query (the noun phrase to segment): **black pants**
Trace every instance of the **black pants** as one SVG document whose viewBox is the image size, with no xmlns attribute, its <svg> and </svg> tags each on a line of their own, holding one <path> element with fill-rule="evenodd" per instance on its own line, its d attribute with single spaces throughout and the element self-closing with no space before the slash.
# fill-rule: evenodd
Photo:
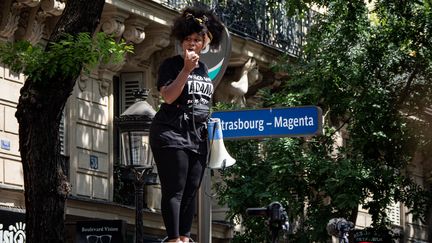
<svg viewBox="0 0 432 243">
<path fill-rule="evenodd" d="M 161 183 L 162 196 L 161 203 L 162 214 L 168 237 L 168 239 L 176 238 L 180 236 L 185 236 L 189 237 L 196 206 L 196 195 L 202 179 L 206 164 L 206 155 L 202 155 L 186 150 L 174 148 L 164 148 L 162 149 L 153 149 L 153 153 Z"/>
</svg>

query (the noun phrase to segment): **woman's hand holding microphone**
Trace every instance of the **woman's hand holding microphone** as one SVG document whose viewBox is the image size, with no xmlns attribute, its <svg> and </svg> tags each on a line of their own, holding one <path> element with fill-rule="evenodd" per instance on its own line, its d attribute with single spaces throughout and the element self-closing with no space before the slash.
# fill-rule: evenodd
<svg viewBox="0 0 432 243">
<path fill-rule="evenodd" d="M 189 73 L 199 65 L 198 63 L 199 59 L 199 55 L 194 52 L 196 51 L 190 51 L 186 49 L 185 48 L 184 59 L 184 67 L 185 71 L 188 71 Z"/>
<path fill-rule="evenodd" d="M 165 102 L 169 104 L 173 103 L 180 95 L 187 81 L 188 77 L 193 70 L 198 67 L 199 55 L 194 51 L 185 49 L 184 54 L 184 65 L 182 71 L 178 75 L 176 79 L 170 84 L 166 86 L 160 87 L 160 92 Z"/>
</svg>

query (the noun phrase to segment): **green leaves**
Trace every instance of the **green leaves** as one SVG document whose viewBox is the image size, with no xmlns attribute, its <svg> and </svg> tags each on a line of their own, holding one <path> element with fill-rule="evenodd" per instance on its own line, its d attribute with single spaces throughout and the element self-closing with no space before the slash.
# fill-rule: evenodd
<svg viewBox="0 0 432 243">
<path fill-rule="evenodd" d="M 33 46 L 29 43 L 25 41 L 20 41 L 13 43 L 0 43 L 0 61 L 7 65 L 15 72 L 21 72 L 37 81 L 44 79 L 49 79 L 58 74 L 61 76 L 74 77 L 78 76 L 83 67 L 86 72 L 100 64 L 117 63 L 122 61 L 126 53 L 132 52 L 133 47 L 122 41 L 118 43 L 112 38 L 102 32 L 98 32 L 93 39 L 88 33 L 80 33 L 76 36 L 65 35 L 59 42 L 53 43 L 49 43 L 45 51 L 40 46 Z"/>
<path fill-rule="evenodd" d="M 288 82 L 286 92 L 293 92 L 291 88 L 295 85 L 295 92 L 304 93 L 311 97 L 307 104 L 313 103 L 321 106 L 331 119 L 327 120 L 329 126 L 337 126 L 349 118 L 345 128 L 348 135 L 344 149 L 338 151 L 338 157 L 331 159 L 341 166 L 345 160 L 357 166 L 351 167 L 336 167 L 336 171 L 343 174 L 342 170 L 350 172 L 350 176 L 338 177 L 338 173 L 332 174 L 335 184 L 328 188 L 329 193 L 333 192 L 333 205 L 342 212 L 347 207 L 355 208 L 355 204 L 364 203 L 366 199 L 371 200 L 366 205 L 370 210 L 375 224 L 385 224 L 385 208 L 400 185 L 399 178 L 403 177 L 402 171 L 414 154 L 413 143 L 424 144 L 418 136 L 426 131 L 412 126 L 405 112 L 418 117 L 424 117 L 423 109 L 418 108 L 432 105 L 430 101 L 431 73 L 429 68 L 431 60 L 424 60 L 429 55 L 423 46 L 431 46 L 432 39 L 427 40 L 422 37 L 430 35 L 426 29 L 429 21 L 420 5 L 414 2 L 396 4 L 391 1 L 376 1 L 374 21 L 369 21 L 369 10 L 359 2 L 343 3 L 339 1 L 332 1 L 333 5 L 329 6 L 328 13 L 309 37 L 304 58 L 292 73 L 293 79 Z M 349 179 L 350 183 L 346 183 L 347 188 L 352 189 L 352 195 L 342 193 L 338 184 L 343 185 Z M 416 207 L 415 210 L 425 212 L 426 207 Z M 423 119 L 424 126 L 430 127 L 430 123 Z M 347 204 L 347 198 L 352 198 L 352 204 Z M 281 100 L 280 95 L 276 94 L 274 99 Z M 412 140 L 416 136 L 420 140 Z M 292 94 L 285 99 L 291 99 Z"/>
<path fill-rule="evenodd" d="M 278 199 L 287 206 L 291 219 L 295 219 L 298 224 L 296 233 L 289 238 L 294 242 L 325 242 L 329 236 L 322 229 L 331 217 L 345 217 L 355 220 L 359 204 L 363 205 L 372 216 L 374 226 L 379 228 L 388 226 L 386 211 L 391 202 L 402 202 L 411 208 L 414 216 L 420 219 L 425 219 L 427 208 L 432 206 L 431 193 L 416 184 L 406 173 L 407 166 L 416 152 L 426 153 L 430 156 L 432 150 L 431 117 L 424 112 L 426 107 L 432 107 L 432 19 L 430 1 L 398 1 L 384 0 L 374 1 L 374 6 L 367 6 L 364 1 L 350 1 L 334 0 L 330 1 L 311 1 L 327 8 L 327 12 L 318 18 L 317 23 L 308 35 L 306 46 L 302 57 L 294 63 L 287 57 L 274 66 L 275 71 L 290 73 L 290 79 L 285 81 L 277 93 L 267 90 L 262 91 L 265 106 L 286 106 L 319 105 L 325 114 L 323 135 L 310 138 L 286 138 L 255 141 L 257 148 L 248 148 L 246 154 L 235 154 L 246 145 L 239 142 L 230 145 L 239 163 L 230 169 L 232 177 L 225 180 L 228 186 L 220 193 L 225 202 L 235 205 L 231 210 L 231 215 L 238 215 L 248 206 L 263 206 Z M 249 242 L 254 241 L 253 234 L 248 232 Z M 247 191 L 239 187 L 247 183 Z M 310 1 L 299 1 L 306 5 Z"/>
<path fill-rule="evenodd" d="M 38 47 L 33 47 L 29 42 L 18 41 L 20 42 L 12 43 L 9 42 L 5 43 L 0 43 L 0 58 L 1 62 L 8 65 L 13 71 L 18 72 L 23 71 L 25 75 L 29 75 L 31 73 L 37 73 L 39 68 L 46 65 L 46 58 L 44 57 L 42 49 Z"/>
</svg>

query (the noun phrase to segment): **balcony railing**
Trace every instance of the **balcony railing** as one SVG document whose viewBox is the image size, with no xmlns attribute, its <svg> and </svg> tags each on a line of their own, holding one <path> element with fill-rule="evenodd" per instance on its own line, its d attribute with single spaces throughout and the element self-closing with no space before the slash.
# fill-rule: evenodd
<svg viewBox="0 0 432 243">
<path fill-rule="evenodd" d="M 182 0 L 158 0 L 164 5 L 173 9 L 178 10 L 195 3 L 201 3 L 211 7 L 215 11 L 231 32 L 239 35 L 259 42 L 281 51 L 295 56 L 299 55 L 301 46 L 304 42 L 304 37 L 311 25 L 315 12 L 311 11 L 303 18 L 288 16 L 287 12 L 284 5 L 287 4 L 284 0 L 278 1 L 252 0 Z"/>
</svg>

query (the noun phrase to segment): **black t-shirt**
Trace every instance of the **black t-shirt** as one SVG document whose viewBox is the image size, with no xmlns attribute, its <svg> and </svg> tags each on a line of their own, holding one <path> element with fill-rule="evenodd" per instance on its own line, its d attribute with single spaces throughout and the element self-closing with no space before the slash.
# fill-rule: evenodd
<svg viewBox="0 0 432 243">
<path fill-rule="evenodd" d="M 168 147 L 181 148 L 185 148 L 198 153 L 205 154 L 207 151 L 207 136 L 206 121 L 210 113 L 211 98 L 213 93 L 213 85 L 211 80 L 208 75 L 207 66 L 203 63 L 199 61 L 199 67 L 196 68 L 189 74 L 188 79 L 179 97 L 171 104 L 163 103 L 152 121 L 152 125 L 150 131 L 150 143 L 153 148 L 164 148 Z M 179 55 L 167 59 L 162 63 L 159 69 L 157 85 L 158 91 L 163 86 L 168 85 L 175 80 L 182 69 L 184 64 L 183 58 Z"/>
</svg>

